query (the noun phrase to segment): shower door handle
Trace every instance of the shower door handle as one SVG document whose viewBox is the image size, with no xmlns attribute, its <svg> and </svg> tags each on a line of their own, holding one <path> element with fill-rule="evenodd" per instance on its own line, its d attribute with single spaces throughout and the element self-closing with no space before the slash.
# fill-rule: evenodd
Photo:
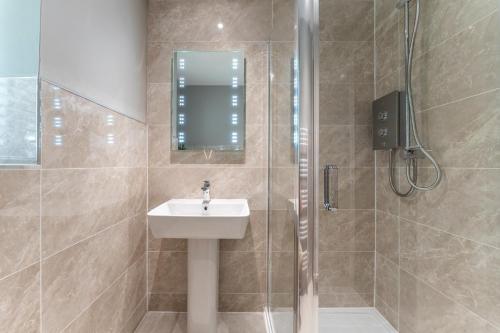
<svg viewBox="0 0 500 333">
<path fill-rule="evenodd" d="M 331 212 L 335 211 L 338 207 L 338 169 L 336 165 L 331 164 L 327 164 L 324 168 L 324 207 L 327 211 L 331 211 Z M 331 175 L 334 179 L 333 186 L 333 196 L 334 197 L 330 198 L 330 185 Z"/>
</svg>

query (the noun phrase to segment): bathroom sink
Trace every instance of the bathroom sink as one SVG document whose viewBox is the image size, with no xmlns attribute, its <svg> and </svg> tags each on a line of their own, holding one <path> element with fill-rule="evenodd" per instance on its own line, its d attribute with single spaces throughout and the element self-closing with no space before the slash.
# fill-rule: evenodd
<svg viewBox="0 0 500 333">
<path fill-rule="evenodd" d="M 155 238 L 175 238 L 198 239 L 241 239 L 244 237 L 250 214 L 247 200 L 243 199 L 212 199 L 209 204 L 207 210 L 203 210 L 202 199 L 172 199 L 151 210 L 148 214 L 150 228 Z"/>
<path fill-rule="evenodd" d="M 203 189 L 208 198 L 203 199 L 172 199 L 151 210 L 148 214 L 151 232 L 155 238 L 183 238 L 188 239 L 188 314 L 187 323 L 188 333 L 217 333 L 218 289 L 219 254 L 219 239 L 240 239 L 244 238 L 250 215 L 247 199 L 213 199 L 208 202 L 209 181 L 205 181 Z"/>
</svg>

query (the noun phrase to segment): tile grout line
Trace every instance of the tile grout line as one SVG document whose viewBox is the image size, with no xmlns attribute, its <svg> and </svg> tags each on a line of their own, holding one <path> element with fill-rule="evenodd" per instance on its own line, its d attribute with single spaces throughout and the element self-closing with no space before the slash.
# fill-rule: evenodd
<svg viewBox="0 0 500 333">
<path fill-rule="evenodd" d="M 103 229 L 78 241 L 61 249 L 56 252 L 52 253 L 44 258 L 42 256 L 42 261 L 46 261 L 51 258 L 61 253 L 70 249 L 75 246 L 79 245 L 79 244 L 91 239 L 119 225 L 126 223 L 135 218 L 142 215 L 144 213 L 136 213 L 135 215 L 129 216 L 111 225 L 110 225 Z"/>
<path fill-rule="evenodd" d="M 472 242 L 479 245 L 491 248 L 496 250 L 500 250 L 500 247 L 472 239 L 465 237 L 464 236 L 452 233 L 443 229 L 438 228 L 434 226 L 428 225 L 424 223 L 419 222 L 410 218 L 398 216 L 393 214 L 392 213 L 379 210 L 380 213 L 388 215 L 392 217 L 401 219 L 407 222 L 416 224 L 421 226 L 426 227 L 435 231 L 447 234 L 450 236 Z"/>
<path fill-rule="evenodd" d="M 467 25 L 467 27 L 466 27 L 461 30 L 456 32 L 440 42 L 433 46 L 432 46 L 427 50 L 424 53 L 420 54 L 416 57 L 415 56 L 415 61 L 417 61 L 432 51 L 445 44 L 454 38 L 461 34 L 462 34 L 483 21 L 497 14 L 500 10 L 499 8 L 488 14 Z"/>
<path fill-rule="evenodd" d="M 422 227 L 430 229 L 438 233 L 443 233 L 454 238 L 458 238 L 466 241 L 471 242 L 480 246 L 487 247 L 494 250 L 500 251 L 500 247 L 497 247 L 493 245 L 474 240 L 460 235 L 454 234 L 445 230 L 440 229 L 433 226 L 432 226 L 418 222 L 408 218 L 400 217 L 404 222 L 418 225 Z"/>
<path fill-rule="evenodd" d="M 485 318 L 484 318 L 480 315 L 463 304 L 457 301 L 440 290 L 436 288 L 430 284 L 426 281 L 414 274 L 404 269 L 400 268 L 399 268 L 401 272 L 402 271 L 411 276 L 418 281 L 442 296 L 448 300 L 474 316 L 475 317 L 487 323 L 497 330 L 500 330 L 500 326 L 498 326 L 492 322 Z"/>
<path fill-rule="evenodd" d="M 20 273 L 38 264 L 40 264 L 40 262 L 37 258 L 37 260 L 23 267 L 0 278 L 0 282 L 12 277 L 15 275 Z"/>
<path fill-rule="evenodd" d="M 144 255 L 140 257 L 136 260 L 136 261 L 130 264 L 126 267 L 122 273 L 120 273 L 118 277 L 114 280 L 101 292 L 81 311 L 63 328 L 62 328 L 60 332 L 63 332 L 74 323 L 78 319 L 89 309 L 108 291 L 119 282 L 119 280 L 127 274 L 132 266 L 136 265 L 142 258 Z"/>
<path fill-rule="evenodd" d="M 486 90 L 476 94 L 471 95 L 448 102 L 438 105 L 430 107 L 429 108 L 417 111 L 416 112 L 417 115 L 423 113 L 434 111 L 436 109 L 443 108 L 443 107 L 462 102 L 478 97 L 496 92 L 500 91 L 500 88 L 494 88 L 492 89 Z"/>
<path fill-rule="evenodd" d="M 138 303 L 131 312 L 131 313 L 130 317 L 126 320 L 125 321 L 121 328 L 123 329 L 129 322 L 132 319 L 136 312 L 142 304 L 142 302 L 147 300 L 147 295 L 144 295 Z M 141 319 L 134 329 L 135 332 L 135 329 L 139 326 L 143 319 L 144 319 L 145 315 L 143 315 Z M 147 310 L 146 311 L 147 313 Z"/>
</svg>

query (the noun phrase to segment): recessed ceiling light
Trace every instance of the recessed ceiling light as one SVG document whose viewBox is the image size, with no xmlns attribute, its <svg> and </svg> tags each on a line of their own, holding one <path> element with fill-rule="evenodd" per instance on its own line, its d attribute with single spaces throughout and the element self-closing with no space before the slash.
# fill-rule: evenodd
<svg viewBox="0 0 500 333">
<path fill-rule="evenodd" d="M 221 22 L 220 21 L 217 25 L 217 28 L 220 30 L 222 30 L 224 27 L 223 23 Z"/>
</svg>

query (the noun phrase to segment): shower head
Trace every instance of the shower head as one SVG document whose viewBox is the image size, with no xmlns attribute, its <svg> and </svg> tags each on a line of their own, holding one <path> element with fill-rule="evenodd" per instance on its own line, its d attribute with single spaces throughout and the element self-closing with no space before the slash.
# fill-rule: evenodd
<svg viewBox="0 0 500 333">
<path fill-rule="evenodd" d="M 397 0 L 396 4 L 396 8 L 400 9 L 404 8 L 405 5 L 411 1 L 412 0 Z"/>
</svg>

